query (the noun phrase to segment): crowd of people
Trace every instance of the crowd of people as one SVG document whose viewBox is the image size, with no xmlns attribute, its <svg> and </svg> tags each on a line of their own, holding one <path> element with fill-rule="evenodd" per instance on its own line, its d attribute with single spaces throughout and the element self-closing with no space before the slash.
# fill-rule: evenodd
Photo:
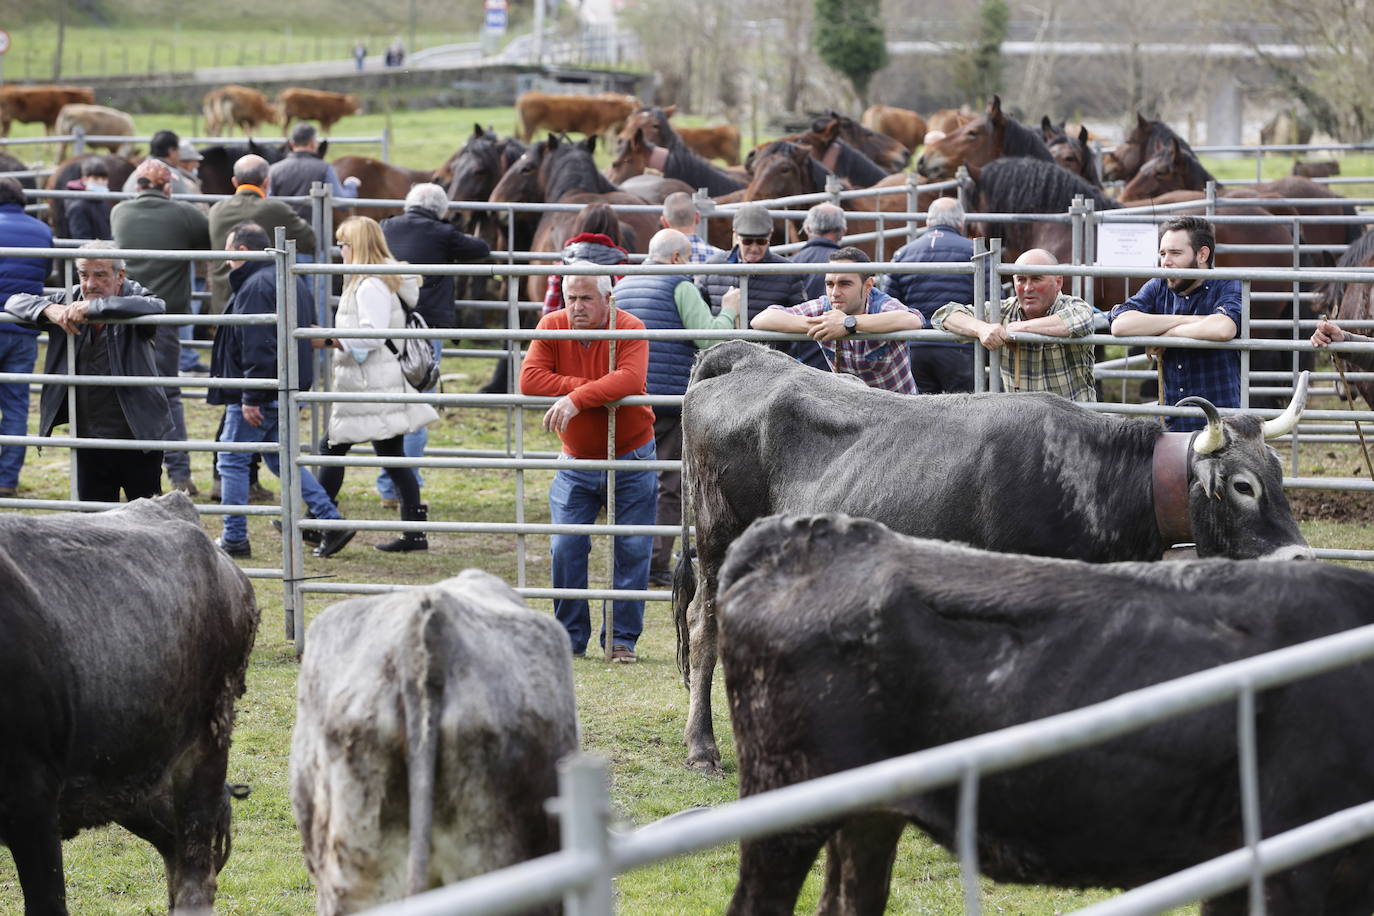
<svg viewBox="0 0 1374 916">
<path fill-rule="evenodd" d="M 715 249 L 698 234 L 700 216 L 689 194 L 670 194 L 645 263 L 675 265 L 827 264 L 825 273 L 591 274 L 581 268 L 631 262 L 612 208 L 600 203 L 584 208 L 563 251 L 564 274 L 551 277 L 540 330 L 726 330 L 740 327 L 805 335 L 809 339 L 775 343 L 803 363 L 906 396 L 973 391 L 975 339 L 1000 357 L 1002 390 L 1053 392 L 1076 401 L 1096 400 L 1091 346 L 1080 340 L 1102 325 L 1117 335 L 1229 341 L 1240 328 L 1240 283 L 1197 278 L 1152 280 L 1105 316 L 1064 289 L 1053 254 L 1036 248 L 1019 256 L 1010 294 L 987 314 L 975 304 L 973 273 L 895 273 L 879 278 L 860 249 L 843 245 L 845 211 L 828 202 L 811 208 L 802 226 L 807 242 L 791 261 L 772 250 L 775 222 L 763 205 L 745 204 L 734 212 L 730 250 Z M 291 154 L 274 165 L 251 153 L 233 164 L 234 195 L 208 207 L 176 199 L 198 191 L 195 148 L 163 130 L 123 188 L 135 195 L 113 206 L 98 197 L 75 200 L 66 209 L 71 233 L 85 241 L 73 289 L 44 294 L 53 263 L 42 257 L 0 258 L 0 301 L 17 321 L 0 323 L 0 372 L 32 372 L 40 332 L 48 331 L 46 372 L 66 374 L 71 349 L 76 374 L 175 377 L 186 368 L 188 328 L 167 324 L 106 324 L 107 319 L 194 313 L 201 298 L 194 260 L 112 256 L 109 250 L 243 252 L 212 263 L 208 308 L 235 315 L 275 314 L 278 279 L 270 261 L 252 256 L 267 249 L 279 227 L 308 259 L 318 240 L 300 205 L 279 200 L 326 181 L 340 197 L 357 196 L 319 155 L 315 128 L 302 123 L 290 135 Z M 683 395 L 697 353 L 720 339 L 618 340 L 573 337 L 532 341 L 518 381 L 522 394 L 556 398 L 542 424 L 560 438 L 564 458 L 633 462 L 681 457 L 680 407 L 609 406 L 630 395 Z M 318 452 L 339 457 L 366 441 L 382 459 L 422 457 L 435 408 L 389 397 L 412 392 L 386 332 L 403 327 L 413 309 L 432 327 L 456 327 L 453 278 L 378 273 L 347 275 L 333 325 L 375 335 L 317 339 L 312 346 L 330 349 L 334 392 L 377 394 L 378 400 L 336 402 Z M 160 447 L 77 448 L 75 470 L 79 498 L 112 502 L 160 493 L 164 465 L 169 486 L 197 496 L 188 454 L 172 446 L 187 437 L 179 386 L 77 386 L 71 414 L 67 384 L 43 385 L 39 429 L 44 436 L 61 424 L 78 438 L 152 440 Z M 338 225 L 335 238 L 345 264 L 454 263 L 484 259 L 490 248 L 447 221 L 447 194 L 435 184 L 418 184 L 407 195 L 404 212 L 383 222 L 356 216 Z M 1198 394 L 1222 408 L 1240 406 L 1240 360 L 1235 350 L 1165 348 L 1155 351 L 1168 404 Z M 614 474 L 618 524 L 677 526 L 681 520 L 681 475 L 632 467 Z M 217 329 L 208 373 L 218 379 L 269 379 L 279 374 L 275 327 L 238 324 Z M 281 408 L 275 389 L 211 387 L 207 401 L 224 409 L 218 440 L 238 444 L 277 442 Z M 924 229 L 891 257 L 898 263 L 972 262 L 975 252 L 957 199 L 933 202 Z M 382 468 L 376 483 L 384 505 L 415 526 L 377 548 L 389 552 L 426 550 L 424 480 L 415 468 L 396 463 Z M 614 588 L 628 591 L 670 584 L 674 537 L 616 536 Z M 557 471 L 547 499 L 554 524 L 591 524 L 609 500 L 607 471 L 568 467 Z M 1204 270 L 1212 267 L 1215 233 L 1202 217 L 1178 217 L 1161 226 L 1160 266 Z M 0 246 L 50 248 L 53 236 L 45 224 L 23 213 L 24 193 L 14 180 L 0 177 Z M 227 506 L 244 506 L 259 492 L 254 451 L 218 452 L 213 496 Z M 552 536 L 552 577 L 555 588 L 586 588 L 590 539 L 584 535 Z M 330 463 L 318 475 L 299 469 L 308 518 L 337 521 L 344 467 Z M 643 619 L 643 601 L 618 600 L 610 640 L 613 661 L 634 662 Z M 561 597 L 554 606 L 579 656 L 592 638 L 588 601 Z M 0 384 L 0 433 L 27 431 L 27 385 Z M 228 514 L 218 544 L 233 557 L 252 557 L 245 515 Z M 0 498 L 15 496 L 26 450 L 9 444 L 0 449 Z M 340 552 L 355 534 L 345 526 L 305 531 L 320 558 Z M 296 277 L 297 321 L 305 327 L 320 320 L 309 284 Z M 1366 339 L 1326 320 L 1311 337 L 1313 346 Z M 107 169 L 93 157 L 75 184 L 96 192 L 109 186 Z M 926 329 L 943 330 L 962 338 L 901 341 L 871 335 Z M 312 386 L 311 341 L 299 341 L 300 389 Z M 1170 417 L 1173 431 L 1200 428 L 1195 417 Z M 610 410 L 615 409 L 615 454 L 607 453 Z M 260 452 L 270 471 L 279 474 L 276 451 Z"/>
</svg>

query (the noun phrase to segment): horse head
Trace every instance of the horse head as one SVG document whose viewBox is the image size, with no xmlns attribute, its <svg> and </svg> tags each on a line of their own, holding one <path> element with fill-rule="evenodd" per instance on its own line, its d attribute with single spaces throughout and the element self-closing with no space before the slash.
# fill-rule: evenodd
<svg viewBox="0 0 1374 916">
<path fill-rule="evenodd" d="M 450 201 L 486 201 L 510 164 L 502 164 L 501 142 L 495 133 L 486 131 L 478 124 L 470 139 L 435 175 L 436 182 L 446 186 Z M 475 211 L 455 211 L 451 218 L 456 222 L 470 226 L 481 216 Z"/>
<path fill-rule="evenodd" d="M 953 178 L 960 165 L 982 166 L 1001 156 L 1003 138 L 1007 121 L 1001 110 L 1000 96 L 994 95 L 984 114 L 972 120 L 925 148 L 917 164 L 917 171 L 932 182 Z"/>
<path fill-rule="evenodd" d="M 832 110 L 812 122 L 811 132 L 827 139 L 827 144 L 834 139 L 841 139 L 862 153 L 887 172 L 901 171 L 910 163 L 911 151 L 900 141 L 874 131 L 853 119 Z"/>
<path fill-rule="evenodd" d="M 1081 125 L 1078 136 L 1072 138 L 1067 134 L 1065 122 L 1055 126 L 1046 115 L 1041 121 L 1041 132 L 1047 146 L 1056 163 L 1063 168 L 1095 183 L 1096 177 L 1092 165 L 1087 128 Z"/>
<path fill-rule="evenodd" d="M 1190 187 L 1188 154 L 1183 151 L 1177 140 L 1172 140 L 1167 148 L 1141 164 L 1133 178 L 1126 184 L 1121 193 L 1121 200 L 1137 200 L 1154 198 L 1177 190 L 1186 189 L 1197 190 Z"/>
<path fill-rule="evenodd" d="M 1112 181 L 1127 181 L 1135 176 L 1143 162 L 1145 147 L 1151 131 L 1151 124 L 1137 111 L 1137 123 L 1117 147 L 1103 154 L 1103 178 Z"/>
<path fill-rule="evenodd" d="M 643 174 L 647 170 L 650 157 L 655 148 L 654 144 L 647 138 L 643 128 L 637 128 L 627 136 L 623 133 L 617 138 L 613 160 L 605 175 L 614 183 L 619 184 L 633 177 Z"/>
<path fill-rule="evenodd" d="M 753 178 L 744 194 L 744 201 L 767 200 L 799 194 L 815 193 L 824 189 L 823 184 L 816 187 L 813 169 L 814 159 L 805 146 L 786 141 L 777 141 L 751 152 Z"/>
<path fill-rule="evenodd" d="M 560 140 L 551 133 L 546 141 L 535 143 L 513 162 L 491 191 L 489 200 L 495 202 L 544 202 L 546 186 L 541 183 L 542 166 L 551 153 L 559 148 Z"/>
</svg>

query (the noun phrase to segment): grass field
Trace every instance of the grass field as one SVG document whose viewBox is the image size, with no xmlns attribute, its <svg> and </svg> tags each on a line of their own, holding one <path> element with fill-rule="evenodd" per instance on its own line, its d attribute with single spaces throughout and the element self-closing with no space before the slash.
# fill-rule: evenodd
<svg viewBox="0 0 1374 916">
<path fill-rule="evenodd" d="M 610 759 L 615 817 L 626 826 L 637 826 L 690 806 L 724 804 L 737 796 L 737 771 L 721 681 L 716 678 L 716 732 L 722 743 L 725 775 L 708 777 L 685 769 L 681 732 L 687 699 L 674 663 L 672 622 L 666 604 L 650 604 L 638 666 L 610 666 L 593 659 L 576 662 L 575 675 L 584 748 Z M 283 639 L 280 587 L 269 580 L 256 580 L 263 619 L 238 720 L 230 764 L 230 780 L 253 785 L 252 797 L 235 805 L 234 853 L 221 876 L 217 912 L 225 914 L 303 916 L 314 912 L 314 898 L 290 808 L 286 778 L 297 666 L 291 645 Z M 161 862 L 151 848 L 117 827 L 88 831 L 65 845 L 67 882 L 72 912 L 133 916 L 166 911 Z M 433 534 L 429 553 L 385 555 L 370 548 L 391 535 L 364 532 L 336 559 L 307 558 L 307 575 L 332 577 L 335 581 L 426 584 L 477 566 L 514 582 L 516 570 L 514 537 Z M 640 914 L 708 914 L 722 911 L 734 885 L 738 852 L 732 845 L 638 870 L 618 880 L 620 912 Z M 899 848 L 890 913 L 947 914 L 963 911 L 956 866 L 945 852 L 910 830 Z M 514 471 L 427 470 L 425 493 L 434 520 L 513 521 Z M 1108 896 L 1106 891 L 1073 891 L 982 882 L 986 911 L 1051 916 Z M 505 414 L 495 409 L 448 410 L 432 430 L 431 447 L 502 448 L 506 442 Z M 67 453 L 59 448 L 29 453 L 21 495 L 62 499 L 67 493 Z M 351 469 L 346 478 L 340 504 L 350 518 L 383 518 L 367 469 Z M 1370 525 L 1320 521 L 1301 524 L 1314 545 L 1368 547 L 1374 540 Z M 1351 447 L 1305 448 L 1304 472 L 1347 474 L 1359 461 Z M 448 359 L 446 391 L 473 391 L 487 377 L 490 361 Z M 255 558 L 243 565 L 276 565 L 280 541 L 264 519 L 249 519 Z M 23 905 L 11 859 L 0 852 L 0 913 L 18 912 Z M 545 495 L 551 472 L 528 472 L 526 511 L 530 521 L 547 521 Z M 548 583 L 547 539 L 529 537 L 529 584 Z M 212 437 L 216 414 L 202 403 L 191 401 L 188 413 L 191 438 Z M 526 418 L 527 449 L 554 449 L 557 443 L 539 429 L 537 412 Z M 598 538 L 592 564 L 592 585 L 605 584 L 605 541 Z M 193 452 L 194 480 L 209 490 L 209 454 Z M 819 865 L 807 885 L 798 912 L 811 912 L 818 892 Z M 316 596 L 307 607 L 311 618 L 329 603 Z M 219 520 L 206 516 L 207 533 L 219 534 Z M 532 602 L 547 612 L 548 602 Z"/>
</svg>

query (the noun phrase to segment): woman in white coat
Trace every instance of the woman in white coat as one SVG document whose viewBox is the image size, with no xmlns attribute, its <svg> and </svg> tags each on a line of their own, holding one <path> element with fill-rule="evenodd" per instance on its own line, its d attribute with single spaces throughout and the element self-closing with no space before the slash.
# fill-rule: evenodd
<svg viewBox="0 0 1374 916">
<path fill-rule="evenodd" d="M 334 344 L 341 352 L 334 360 L 333 388 L 338 392 L 368 392 L 383 395 L 378 401 L 334 403 L 323 454 L 346 455 L 354 443 L 371 441 L 377 456 L 403 458 L 403 436 L 439 418 L 432 405 L 420 403 L 397 403 L 386 395 L 417 393 L 405 380 L 397 357 L 386 345 L 386 338 L 341 338 Z M 336 317 L 336 327 L 386 330 L 405 327 L 405 308 L 413 306 L 418 297 L 419 279 L 411 275 L 358 275 L 347 276 Z M 375 219 L 355 216 L 343 222 L 335 233 L 345 264 L 395 264 L 395 260 Z M 387 467 L 399 493 L 401 520 L 422 522 L 427 519 L 427 506 L 421 502 L 419 486 L 413 468 Z M 412 531 L 376 548 L 385 551 L 425 550 L 429 546 L 424 532 Z M 344 478 L 343 466 L 324 466 L 318 480 L 335 500 Z"/>
</svg>

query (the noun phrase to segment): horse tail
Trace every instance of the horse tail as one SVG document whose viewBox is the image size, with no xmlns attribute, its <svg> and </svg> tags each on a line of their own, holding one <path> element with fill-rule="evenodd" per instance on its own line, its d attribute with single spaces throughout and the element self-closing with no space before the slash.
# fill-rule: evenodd
<svg viewBox="0 0 1374 916">
<path fill-rule="evenodd" d="M 673 572 L 672 593 L 678 667 L 683 676 L 684 686 L 690 689 L 690 622 L 688 618 L 688 610 L 695 597 L 696 585 L 693 558 L 694 552 L 690 535 L 690 508 L 692 503 L 685 449 L 682 457 L 681 491 L 687 495 L 681 514 L 681 545 L 679 557 Z"/>
</svg>

